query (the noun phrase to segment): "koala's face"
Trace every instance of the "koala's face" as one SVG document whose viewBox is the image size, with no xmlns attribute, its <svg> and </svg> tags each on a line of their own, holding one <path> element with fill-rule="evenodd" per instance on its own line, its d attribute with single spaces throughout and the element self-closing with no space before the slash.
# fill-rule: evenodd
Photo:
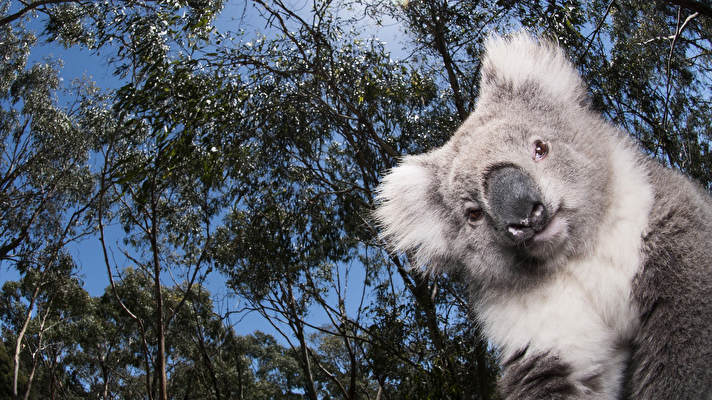
<svg viewBox="0 0 712 400">
<path fill-rule="evenodd" d="M 568 259 L 590 250 L 611 196 L 607 193 L 611 173 L 609 128 L 584 105 L 585 93 L 580 79 L 561 51 L 520 34 L 511 39 L 493 39 L 487 46 L 482 72 L 481 94 L 475 111 L 444 147 L 420 155 L 407 157 L 383 179 L 379 194 L 380 204 L 375 213 L 383 229 L 383 236 L 394 250 L 409 250 L 415 263 L 432 269 L 458 264 L 474 275 L 474 282 L 485 287 L 526 284 L 555 270 Z"/>
<path fill-rule="evenodd" d="M 449 256 L 463 265 L 481 281 L 498 285 L 522 282 L 521 277 L 540 277 L 553 270 L 568 258 L 586 251 L 597 232 L 596 228 L 605 211 L 609 176 L 608 157 L 604 147 L 591 138 L 591 126 L 567 119 L 559 110 L 515 99 L 507 99 L 488 106 L 486 112 L 474 114 L 442 150 L 448 154 L 440 158 L 444 172 L 437 188 L 442 199 L 440 215 L 449 217 L 443 219 L 443 233 L 450 245 Z"/>
</svg>

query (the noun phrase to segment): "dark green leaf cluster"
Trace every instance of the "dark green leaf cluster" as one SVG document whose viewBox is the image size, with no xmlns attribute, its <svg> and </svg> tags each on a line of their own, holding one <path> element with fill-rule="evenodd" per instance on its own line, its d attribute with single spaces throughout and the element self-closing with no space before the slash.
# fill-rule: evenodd
<svg viewBox="0 0 712 400">
<path fill-rule="evenodd" d="M 359 399 L 495 399 L 496 354 L 472 323 L 468 289 L 460 276 L 428 277 L 410 269 L 409 256 L 386 253 L 371 215 L 379 179 L 402 155 L 422 152 L 443 144 L 474 107 L 478 96 L 482 46 L 488 33 L 526 28 L 563 45 L 589 85 L 592 106 L 639 139 L 648 153 L 710 185 L 712 10 L 696 2 L 656 1 L 348 1 L 308 0 L 298 6 L 281 0 L 255 0 L 243 6 L 235 33 L 215 26 L 224 3 L 219 0 L 142 0 L 96 1 L 69 0 L 15 5 L 0 1 L 0 250 L 1 267 L 16 270 L 21 279 L 5 282 L 0 298 L 0 397 L 30 398 Z M 86 80 L 63 86 L 59 59 L 27 64 L 38 35 L 51 42 L 88 48 L 108 63 L 116 74 L 119 89 L 101 88 Z M 93 241 L 99 260 L 83 267 L 106 271 L 108 281 L 103 295 L 92 298 L 84 289 L 71 249 L 83 238 Z M 397 27 L 401 49 L 377 39 L 369 30 Z M 258 319 L 275 334 L 255 332 L 245 321 Z M 44 31 L 33 34 L 25 24 L 41 25 Z"/>
</svg>

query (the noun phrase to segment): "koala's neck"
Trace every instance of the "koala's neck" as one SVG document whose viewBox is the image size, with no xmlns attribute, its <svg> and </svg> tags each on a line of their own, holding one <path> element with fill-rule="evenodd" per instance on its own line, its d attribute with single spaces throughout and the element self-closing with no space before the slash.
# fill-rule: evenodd
<svg viewBox="0 0 712 400">
<path fill-rule="evenodd" d="M 604 390 L 616 391 L 628 351 L 619 345 L 631 338 L 638 326 L 638 314 L 631 296 L 632 280 L 641 267 L 641 239 L 648 222 L 648 217 L 653 201 L 653 190 L 641 165 L 643 157 L 627 138 L 612 138 L 610 163 L 611 173 L 609 206 L 595 237 L 578 257 L 570 259 L 550 277 L 535 285 L 519 292 L 491 293 L 478 301 L 478 316 L 489 339 L 499 347 L 505 360 L 524 349 L 533 354 L 542 353 L 556 355 L 573 368 L 574 374 L 584 381 L 594 374 L 607 383 Z"/>
</svg>

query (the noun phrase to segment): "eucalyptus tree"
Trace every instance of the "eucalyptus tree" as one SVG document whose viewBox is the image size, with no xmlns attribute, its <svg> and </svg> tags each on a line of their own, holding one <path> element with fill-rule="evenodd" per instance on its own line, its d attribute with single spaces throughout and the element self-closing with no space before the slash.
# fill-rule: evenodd
<svg viewBox="0 0 712 400">
<path fill-rule="evenodd" d="M 71 353 L 78 351 L 73 333 L 86 312 L 85 306 L 89 295 L 82 289 L 79 280 L 73 275 L 75 266 L 69 255 L 63 254 L 56 260 L 46 260 L 51 264 L 41 271 L 30 270 L 18 281 L 6 281 L 0 294 L 0 316 L 3 337 L 15 346 L 12 392 L 14 397 L 27 399 L 39 396 L 73 398 L 83 395 L 83 390 L 67 375 L 68 358 Z M 24 368 L 25 378 L 21 389 L 19 375 L 21 360 L 26 364 Z"/>
<path fill-rule="evenodd" d="M 117 106 L 118 114 L 107 114 L 117 118 L 110 137 L 101 149 L 103 163 L 99 177 L 99 192 L 104 193 L 97 215 L 105 264 L 114 288 L 123 265 L 113 262 L 109 255 L 112 248 L 122 252 L 124 260 L 151 279 L 140 284 L 149 284 L 153 289 L 152 297 L 144 299 L 153 308 L 152 316 L 137 313 L 136 308 L 147 307 L 146 303 L 130 305 L 130 299 L 115 291 L 115 299 L 121 307 L 139 326 L 145 350 L 146 390 L 150 393 L 157 389 L 157 394 L 161 399 L 167 397 L 167 360 L 166 336 L 177 314 L 185 305 L 191 289 L 208 275 L 211 263 L 207 250 L 210 245 L 214 219 L 221 208 L 220 187 L 222 180 L 221 161 L 217 147 L 221 145 L 201 136 L 209 129 L 196 121 L 179 121 L 174 116 L 193 112 L 190 104 L 205 79 L 179 71 L 174 75 L 161 76 L 161 82 L 151 83 L 172 89 L 175 96 L 183 96 L 188 104 L 172 103 L 164 110 L 143 110 L 134 102 L 138 96 L 146 96 L 153 100 L 166 94 L 161 90 L 129 90 L 125 88 L 119 94 L 127 102 Z M 123 245 L 108 243 L 104 233 L 104 226 L 115 218 L 123 228 L 125 235 Z M 183 295 L 176 303 L 168 303 L 161 288 L 164 282 L 173 282 L 181 288 Z M 93 113 L 88 120 L 96 127 L 106 126 L 107 121 Z M 155 384 L 148 377 L 153 374 L 158 377 Z M 155 340 L 156 354 L 147 349 L 153 346 Z M 147 332 L 154 329 L 157 334 L 151 337 Z M 197 109 L 198 114 L 209 111 Z"/>
<path fill-rule="evenodd" d="M 3 205 L 0 209 L 0 262 L 16 266 L 32 267 L 32 254 L 61 248 L 68 242 L 88 232 L 81 230 L 79 224 L 88 205 L 92 187 L 87 161 L 92 139 L 76 126 L 73 113 L 57 104 L 56 95 L 60 87 L 58 72 L 60 62 L 49 60 L 28 66 L 29 54 L 37 39 L 22 23 L 0 25 L 0 52 L 4 61 L 0 67 L 0 199 Z"/>
<path fill-rule="evenodd" d="M 436 295 L 443 288 L 422 275 L 409 271 L 406 260 L 380 252 L 370 214 L 380 172 L 389 167 L 399 155 L 440 144 L 460 122 L 448 109 L 449 98 L 438 90 L 438 82 L 416 64 L 394 61 L 382 42 L 357 34 L 359 20 L 338 16 L 339 4 L 321 1 L 306 3 L 310 10 L 299 13 L 280 1 L 255 3 L 275 35 L 239 36 L 209 61 L 231 74 L 250 77 L 250 85 L 243 90 L 247 99 L 237 137 L 248 134 L 249 163 L 228 161 L 234 175 L 246 182 L 244 194 L 226 219 L 227 224 L 219 233 L 217 256 L 222 269 L 230 276 L 230 285 L 258 312 L 270 320 L 299 354 L 307 398 L 317 399 L 327 386 L 336 389 L 340 398 L 376 396 L 362 384 L 364 377 L 382 390 L 397 377 L 389 373 L 389 366 L 377 366 L 365 358 L 373 347 L 391 354 L 391 358 L 409 368 L 416 381 L 427 382 L 418 395 L 463 397 L 478 381 L 468 378 L 478 360 L 454 357 L 450 351 L 465 332 L 455 330 L 443 311 L 446 296 Z M 389 310 L 390 304 L 372 304 L 370 295 L 361 296 L 360 307 L 350 309 L 341 293 L 347 272 L 360 277 L 360 292 L 369 292 L 378 285 L 395 287 L 397 308 Z M 337 338 L 350 358 L 346 373 L 321 360 L 308 335 L 315 330 Z M 384 338 L 368 319 L 383 314 L 393 315 L 397 309 L 405 314 L 394 317 L 412 324 L 413 334 Z M 309 314 L 315 309 L 326 315 L 326 321 L 316 322 Z M 483 376 L 491 376 L 491 359 L 483 358 Z M 485 382 L 476 391 L 486 397 L 493 386 Z M 466 310 L 451 315 L 465 316 Z M 395 275 L 384 272 L 391 267 Z"/>
<path fill-rule="evenodd" d="M 369 214 L 378 177 L 400 154 L 420 152 L 438 145 L 466 118 L 478 94 L 479 57 L 483 41 L 492 30 L 504 32 L 524 27 L 563 44 L 591 84 L 593 104 L 642 139 L 651 152 L 697 175 L 704 182 L 710 92 L 704 89 L 709 78 L 709 27 L 705 8 L 689 2 L 485 2 L 471 1 L 351 2 L 346 4 L 376 19 L 387 15 L 404 26 L 405 57 L 395 61 L 378 40 L 358 35 L 359 25 L 368 20 L 345 16 L 343 2 L 308 1 L 297 11 L 282 1 L 254 1 L 270 30 L 271 34 L 250 36 L 244 33 L 207 62 L 235 75 L 249 76 L 241 134 L 253 134 L 246 142 L 253 156 L 227 165 L 238 166 L 248 189 L 227 218 L 218 259 L 236 291 L 294 341 L 293 347 L 300 352 L 307 397 L 318 398 L 324 380 L 344 398 L 355 397 L 353 372 L 367 374 L 386 391 L 389 382 L 398 382 L 400 391 L 409 390 L 408 396 L 466 397 L 469 392 L 480 398 L 491 398 L 495 356 L 468 322 L 467 289 L 444 280 L 425 277 L 408 270 L 408 259 L 383 254 L 366 258 L 366 250 L 379 248 Z M 357 317 L 362 312 L 339 312 L 337 272 L 359 259 L 366 288 L 380 297 L 367 299 L 373 331 Z M 340 338 L 345 351 L 356 349 L 364 354 L 337 368 L 323 361 L 305 331 Z M 335 317 L 322 325 L 309 315 L 315 308 Z M 663 42 L 660 50 L 644 55 L 652 43 Z M 428 382 L 420 388 L 413 382 Z"/>
<path fill-rule="evenodd" d="M 14 201 L 20 206 L 3 208 L 2 222 L 7 240 L 0 248 L 0 259 L 28 241 L 33 228 L 38 230 L 39 243 L 48 243 L 52 229 L 60 231 L 64 240 L 54 246 L 59 249 L 76 234 L 71 230 L 80 217 L 86 217 L 91 230 L 98 226 L 108 272 L 111 279 L 119 270 L 109 255 L 113 246 L 136 267 L 150 273 L 154 293 L 151 301 L 156 304 L 152 320 L 141 319 L 115 291 L 115 298 L 127 315 L 135 318 L 141 328 L 145 351 L 149 346 L 146 330 L 155 325 L 157 349 L 155 369 L 146 361 L 146 391 L 149 397 L 167 398 L 165 332 L 184 301 L 175 304 L 176 309 L 166 310 L 161 287 L 167 273 L 179 273 L 186 294 L 204 274 L 212 220 L 218 208 L 212 192 L 220 182 L 218 144 L 213 138 L 200 138 L 215 124 L 212 112 L 204 108 L 211 100 L 194 104 L 195 91 L 201 88 L 211 96 L 219 83 L 204 78 L 190 58 L 190 51 L 205 42 L 211 30 L 211 20 L 221 6 L 221 2 L 129 1 L 119 2 L 83 2 L 79 1 L 32 3 L 17 12 L 4 3 L 2 25 L 7 60 L 18 60 L 4 67 L 3 96 L 10 107 L 20 104 L 22 111 L 12 109 L 2 115 L 6 169 L 4 202 Z M 51 101 L 50 92 L 57 88 L 56 68 L 45 65 L 21 74 L 32 37 L 23 30 L 20 23 L 30 10 L 42 14 L 48 39 L 68 45 L 84 46 L 110 58 L 116 74 L 127 84 L 117 93 L 106 96 L 86 84 L 75 113 L 70 116 Z M 104 226 L 115 216 L 126 231 L 126 246 L 116 247 L 104 240 Z M 61 190 L 85 190 L 74 198 L 78 206 L 60 198 Z M 65 230 L 60 225 L 63 210 L 76 210 Z M 12 192 L 13 184 L 32 193 L 34 197 Z M 98 156 L 89 167 L 86 159 L 90 149 Z M 36 256 L 38 249 L 32 248 L 25 253 Z M 59 214 L 54 223 L 50 211 Z"/>
<path fill-rule="evenodd" d="M 572 53 L 580 60 L 582 70 L 593 89 L 592 99 L 595 106 L 603 110 L 609 118 L 638 138 L 647 151 L 667 164 L 693 176 L 709 190 L 712 179 L 710 172 L 712 161 L 709 148 L 712 122 L 712 94 L 708 89 L 712 83 L 712 9 L 700 2 L 665 1 L 645 2 L 632 0 L 608 3 L 594 2 L 589 9 L 597 14 L 595 18 L 596 27 Z"/>
<path fill-rule="evenodd" d="M 31 331 L 40 307 L 47 308 L 46 297 L 48 293 L 74 290 L 77 286 L 62 287 L 72 281 L 63 278 L 61 266 L 72 264 L 64 249 L 67 243 L 90 234 L 94 228 L 83 224 L 93 201 L 93 187 L 88 162 L 92 139 L 77 127 L 74 110 L 59 105 L 56 100 L 60 87 L 60 80 L 58 75 L 59 61 L 47 60 L 30 65 L 27 59 L 37 39 L 24 25 L 24 16 L 0 24 L 0 53 L 4 61 L 0 67 L 0 203 L 0 260 L 3 268 L 13 268 L 20 274 L 26 285 L 34 285 L 21 299 L 24 315 L 14 334 L 14 375 L 12 389 L 14 396 L 18 396 L 18 373 L 21 361 L 26 359 L 20 350 L 30 351 L 25 334 Z M 26 394 L 30 391 L 38 361 L 45 356 L 44 346 L 37 344 L 30 360 L 32 364 Z M 3 2 L 0 9 L 5 15 L 10 4 Z M 49 306 L 44 315 L 50 316 Z"/>
</svg>

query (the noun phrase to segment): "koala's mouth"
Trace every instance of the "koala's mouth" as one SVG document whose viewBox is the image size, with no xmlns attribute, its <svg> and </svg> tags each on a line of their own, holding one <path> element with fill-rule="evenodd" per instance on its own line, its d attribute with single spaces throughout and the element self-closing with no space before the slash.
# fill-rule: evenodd
<svg viewBox="0 0 712 400">
<path fill-rule="evenodd" d="M 557 213 L 555 213 L 546 226 L 540 231 L 535 234 L 530 240 L 530 242 L 535 243 L 549 242 L 554 239 L 558 236 L 566 231 L 567 225 L 566 220 Z"/>
<path fill-rule="evenodd" d="M 526 248 L 532 250 L 535 248 L 548 245 L 558 241 L 558 239 L 565 235 L 568 227 L 567 220 L 557 212 L 551 213 L 552 216 L 545 219 L 542 224 L 533 225 L 529 224 L 512 224 L 507 227 L 508 236 L 520 247 Z"/>
</svg>

